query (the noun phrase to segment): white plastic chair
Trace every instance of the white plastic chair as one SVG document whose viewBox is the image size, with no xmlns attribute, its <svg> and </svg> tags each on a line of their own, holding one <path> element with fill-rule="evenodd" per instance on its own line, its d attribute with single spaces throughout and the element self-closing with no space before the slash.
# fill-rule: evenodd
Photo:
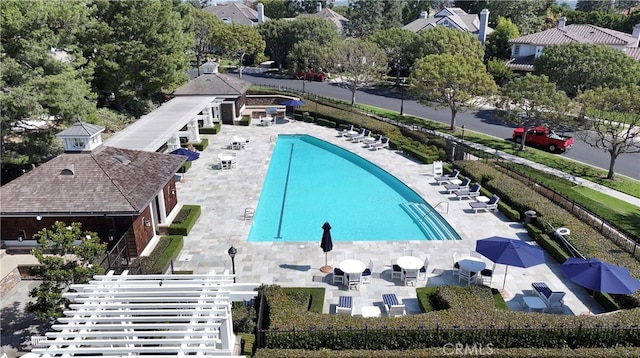
<svg viewBox="0 0 640 358">
<path fill-rule="evenodd" d="M 465 280 L 468 286 L 472 281 L 476 279 L 476 275 L 469 271 L 463 268 L 460 268 L 458 272 L 458 276 L 459 282 Z"/>
<path fill-rule="evenodd" d="M 427 273 L 429 262 L 430 256 L 429 258 L 428 254 L 424 261 L 423 267 L 418 271 L 418 279 L 421 280 L 425 280 L 426 282 L 427 277 Z"/>
<path fill-rule="evenodd" d="M 458 271 L 459 269 L 458 256 L 457 252 L 454 252 L 452 258 L 452 265 L 454 273 Z"/>
<path fill-rule="evenodd" d="M 348 287 L 350 291 L 353 288 L 357 290 L 359 290 L 361 282 L 362 273 L 351 273 L 349 274 L 348 275 Z"/>
<path fill-rule="evenodd" d="M 420 270 L 405 270 L 404 274 L 404 278 L 405 286 L 412 285 L 412 286 L 416 286 L 417 285 L 418 277 L 418 271 Z"/>
<path fill-rule="evenodd" d="M 369 263 L 368 267 L 363 271 L 361 279 L 363 284 L 369 284 L 372 282 L 372 278 L 373 268 L 374 264 L 372 260 L 370 260 Z"/>
<path fill-rule="evenodd" d="M 494 261 L 492 268 L 490 269 L 483 269 L 480 273 L 480 278 L 482 279 L 482 283 L 484 284 L 488 284 L 488 286 L 490 286 L 492 282 L 492 278 L 495 271 L 496 264 Z"/>
<path fill-rule="evenodd" d="M 392 279 L 397 279 L 395 278 L 401 279 L 402 277 L 402 268 L 398 265 L 397 264 L 397 259 L 393 259 L 392 262 L 391 267 L 392 265 L 392 271 L 391 276 L 392 274 Z"/>
<path fill-rule="evenodd" d="M 413 249 L 409 248 L 403 250 L 403 256 L 413 256 Z"/>
</svg>

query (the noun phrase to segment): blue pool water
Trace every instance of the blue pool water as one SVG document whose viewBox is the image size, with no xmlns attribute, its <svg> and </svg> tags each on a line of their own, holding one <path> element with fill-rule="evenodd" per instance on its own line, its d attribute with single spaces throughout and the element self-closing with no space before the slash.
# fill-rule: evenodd
<svg viewBox="0 0 640 358">
<path fill-rule="evenodd" d="M 308 135 L 279 135 L 271 159 L 249 235 L 248 242 L 300 242 L 321 241 L 323 222 L 328 221 L 332 227 L 331 233 L 334 241 L 372 241 L 385 240 L 394 241 L 417 240 L 451 240 L 460 238 L 444 219 L 419 196 L 395 177 L 363 158 L 342 148 Z"/>
</svg>

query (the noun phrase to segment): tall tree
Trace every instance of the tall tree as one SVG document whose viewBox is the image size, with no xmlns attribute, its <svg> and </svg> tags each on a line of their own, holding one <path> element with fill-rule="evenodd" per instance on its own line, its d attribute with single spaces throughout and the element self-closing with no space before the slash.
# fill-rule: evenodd
<svg viewBox="0 0 640 358">
<path fill-rule="evenodd" d="M 550 126 L 560 124 L 568 120 L 568 111 L 571 101 L 563 92 L 557 91 L 555 83 L 549 81 L 549 77 L 542 75 L 539 76 L 528 74 L 526 76 L 518 77 L 504 85 L 501 90 L 496 103 L 496 107 L 499 111 L 499 117 L 510 123 L 524 127 L 525 134 L 531 128 L 545 123 Z M 520 144 L 520 150 L 525 150 L 525 142 L 523 139 Z"/>
<path fill-rule="evenodd" d="M 511 46 L 509 41 L 514 38 L 519 37 L 519 32 L 517 26 L 510 20 L 502 17 L 498 17 L 496 25 L 493 32 L 487 37 L 487 41 L 485 45 L 485 59 L 489 59 L 493 58 L 500 59 L 509 59 L 511 56 Z"/>
<path fill-rule="evenodd" d="M 189 67 L 189 59 L 194 43 L 193 32 L 189 30 L 190 24 L 187 11 L 188 4 L 158 0 L 140 1 L 119 1 L 95 0 L 92 5 L 93 12 L 92 16 L 99 21 L 99 25 L 85 30 L 82 42 L 85 52 L 95 67 L 94 88 L 102 92 L 111 93 L 115 96 L 115 107 L 121 111 L 129 104 L 139 100 L 146 100 L 152 98 L 162 91 L 171 91 L 187 80 L 186 71 Z"/>
<path fill-rule="evenodd" d="M 402 21 L 404 25 L 409 23 L 418 19 L 423 11 L 426 11 L 431 14 L 434 12 L 431 6 L 431 2 L 428 0 L 404 0 L 404 5 L 402 9 Z"/>
<path fill-rule="evenodd" d="M 388 70 L 386 57 L 383 51 L 377 47 L 374 43 L 355 38 L 350 38 L 336 44 L 333 50 L 331 68 L 332 72 L 337 72 L 341 83 L 347 87 L 351 92 L 351 105 L 356 104 L 356 93 L 357 89 L 370 85 L 380 80 L 386 74 Z"/>
<path fill-rule="evenodd" d="M 346 17 L 350 20 L 346 29 L 349 36 L 360 38 L 364 38 L 379 30 L 394 27 L 402 26 L 402 9 L 403 3 L 399 1 L 389 0 L 379 0 L 375 1 L 361 0 L 349 0 L 349 9 Z"/>
<path fill-rule="evenodd" d="M 457 113 L 475 107 L 474 99 L 478 96 L 489 96 L 497 92 L 497 86 L 490 75 L 486 71 L 484 64 L 480 58 L 467 56 L 460 54 L 442 54 L 438 55 L 429 55 L 417 61 L 417 65 L 410 75 L 410 87 L 419 103 L 426 105 L 432 105 L 449 108 L 451 112 L 450 130 L 455 130 L 455 118 Z"/>
<path fill-rule="evenodd" d="M 575 97 L 579 92 L 600 87 L 608 87 L 612 88 L 633 86 L 640 82 L 640 63 L 619 50 L 606 46 L 576 43 L 571 43 L 545 48 L 542 55 L 535 61 L 535 74 L 544 74 L 553 79 L 561 90 L 565 91 L 570 97 Z"/>
<path fill-rule="evenodd" d="M 524 35 L 540 31 L 544 28 L 546 9 L 555 1 L 551 0 L 538 0 L 516 1 L 488 0 L 485 7 L 490 11 L 489 22 L 495 24 L 499 16 L 509 19 L 518 27 L 520 33 Z"/>
<path fill-rule="evenodd" d="M 384 51 L 390 64 L 396 75 L 396 85 L 398 85 L 401 71 L 407 70 L 414 61 L 413 54 L 410 50 L 414 43 L 417 35 L 413 32 L 402 28 L 392 28 L 384 30 L 380 30 L 371 35 L 368 40 L 377 44 L 379 48 Z"/>
<path fill-rule="evenodd" d="M 272 20 L 276 20 L 286 18 L 292 18 L 298 15 L 299 10 L 297 4 L 298 4 L 296 0 L 262 0 L 260 1 L 264 6 L 264 10 L 265 14 Z"/>
<path fill-rule="evenodd" d="M 212 38 L 216 38 L 217 33 L 225 30 L 224 28 L 225 24 L 214 15 L 211 13 L 194 8 L 191 8 L 189 12 L 191 18 L 194 34 L 195 41 L 193 49 L 196 60 L 197 74 L 200 75 L 200 66 L 204 56 L 209 53 L 213 52 L 215 47 L 220 47 L 212 45 Z"/>
<path fill-rule="evenodd" d="M 41 264 L 33 269 L 35 274 L 42 278 L 42 283 L 30 291 L 29 296 L 37 300 L 27 303 L 27 310 L 33 313 L 42 320 L 51 320 L 62 316 L 62 312 L 69 305 L 69 300 L 61 295 L 68 290 L 71 284 L 79 284 L 86 283 L 95 275 L 102 274 L 102 267 L 95 265 L 96 261 L 105 254 L 106 244 L 100 242 L 100 238 L 93 232 L 82 232 L 80 223 L 75 222 L 68 226 L 64 222 L 58 221 L 49 229 L 43 229 L 34 236 L 40 246 L 31 251 Z"/>
<path fill-rule="evenodd" d="M 242 76 L 242 72 L 244 64 L 245 56 L 250 55 L 257 56 L 264 55 L 265 46 L 265 42 L 256 28 L 249 26 L 234 24 L 230 24 L 225 27 L 225 31 L 216 35 L 216 43 L 222 44 L 223 50 L 227 56 L 236 60 L 240 79 Z"/>
<path fill-rule="evenodd" d="M 576 100 L 581 106 L 581 116 L 585 125 L 582 131 L 577 132 L 577 137 L 593 147 L 602 149 L 610 154 L 610 161 L 607 179 L 614 179 L 614 169 L 616 160 L 619 155 L 626 153 L 640 153 L 640 91 L 637 86 L 626 88 L 599 88 L 586 91 L 580 94 Z"/>
<path fill-rule="evenodd" d="M 442 26 L 437 26 L 433 28 L 419 32 L 415 42 L 416 50 L 415 48 L 416 58 L 421 58 L 427 55 L 442 54 L 460 54 L 469 57 L 483 59 L 484 55 L 484 48 L 477 38 L 467 32 L 449 28 Z"/>
<path fill-rule="evenodd" d="M 575 10 L 578 11 L 589 12 L 596 11 L 607 12 L 612 11 L 613 5 L 611 0 L 578 0 L 576 3 Z"/>
<path fill-rule="evenodd" d="M 3 1 L 0 5 L 0 74 L 0 153 L 3 184 L 22 174 L 24 170 L 40 163 L 46 158 L 60 153 L 62 149 L 54 137 L 58 129 L 65 128 L 79 117 L 89 118 L 95 115 L 94 97 L 90 90 L 89 82 L 93 72 L 78 48 L 78 36 L 91 20 L 86 4 L 82 1 L 47 2 Z"/>
</svg>

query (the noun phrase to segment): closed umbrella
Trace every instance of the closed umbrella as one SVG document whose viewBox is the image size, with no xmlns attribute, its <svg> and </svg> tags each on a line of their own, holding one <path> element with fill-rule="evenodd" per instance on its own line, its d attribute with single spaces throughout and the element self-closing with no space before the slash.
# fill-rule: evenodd
<svg viewBox="0 0 640 358">
<path fill-rule="evenodd" d="M 330 231 L 331 227 L 329 223 L 325 222 L 322 227 L 323 231 L 322 239 L 320 246 L 325 254 L 325 265 L 320 268 L 321 272 L 327 273 L 332 272 L 333 268 L 327 264 L 327 260 L 328 253 L 332 250 L 333 246 L 332 239 Z"/>
<path fill-rule="evenodd" d="M 505 274 L 503 282 L 503 290 L 505 285 L 508 267 L 513 266 L 525 268 L 541 264 L 545 262 L 544 253 L 540 248 L 534 247 L 523 241 L 495 236 L 488 238 L 476 241 L 476 251 L 496 263 L 502 264 L 506 264 Z"/>
<path fill-rule="evenodd" d="M 597 259 L 588 259 L 569 257 L 561 266 L 562 271 L 574 282 L 588 289 L 601 292 L 613 294 L 634 294 L 640 287 L 640 281 L 631 276 L 626 268 L 601 261 Z"/>
</svg>

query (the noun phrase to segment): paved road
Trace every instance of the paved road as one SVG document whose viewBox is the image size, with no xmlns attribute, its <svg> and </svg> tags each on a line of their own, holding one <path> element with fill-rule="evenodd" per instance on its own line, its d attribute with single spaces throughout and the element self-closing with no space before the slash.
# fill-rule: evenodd
<svg viewBox="0 0 640 358">
<path fill-rule="evenodd" d="M 458 126 L 464 125 L 469 130 L 506 139 L 511 137 L 513 126 L 507 125 L 494 118 L 488 111 L 457 113 L 456 122 Z M 356 94 L 356 103 L 365 104 L 398 111 L 400 110 L 401 98 L 399 94 L 387 89 L 372 88 L 358 90 Z M 571 159 L 608 170 L 610 159 L 608 153 L 591 147 L 580 140 L 576 140 L 572 149 L 567 153 L 559 154 Z M 405 99 L 404 104 L 404 113 L 448 124 L 450 123 L 450 111 L 446 109 L 435 109 L 421 105 L 414 101 Z M 350 101 L 351 97 L 350 91 L 335 84 L 323 82 L 305 82 L 305 92 L 316 94 L 320 96 L 342 99 Z M 640 154 L 623 154 L 618 157 L 615 167 L 615 173 L 625 175 L 640 180 Z M 297 80 L 266 77 L 261 74 L 244 72 L 243 79 L 252 83 L 257 84 L 288 87 L 302 91 L 302 81 Z"/>
</svg>

